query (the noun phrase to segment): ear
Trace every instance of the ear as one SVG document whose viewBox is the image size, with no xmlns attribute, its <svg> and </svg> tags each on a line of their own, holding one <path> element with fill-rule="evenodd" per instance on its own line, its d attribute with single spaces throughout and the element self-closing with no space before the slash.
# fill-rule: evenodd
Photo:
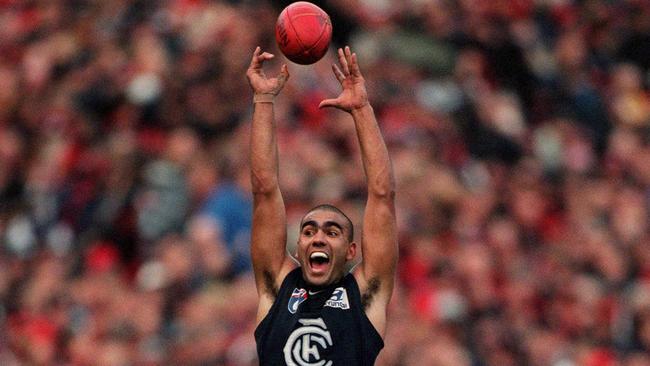
<svg viewBox="0 0 650 366">
<path fill-rule="evenodd" d="M 357 246 L 356 242 L 351 242 L 349 245 L 346 255 L 346 260 L 349 261 L 355 258 L 356 256 Z"/>
</svg>

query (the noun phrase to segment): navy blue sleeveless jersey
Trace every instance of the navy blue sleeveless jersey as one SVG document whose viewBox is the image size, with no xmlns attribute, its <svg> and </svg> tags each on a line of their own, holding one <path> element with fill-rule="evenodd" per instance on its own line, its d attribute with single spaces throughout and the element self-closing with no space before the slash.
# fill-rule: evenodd
<svg viewBox="0 0 650 366">
<path fill-rule="evenodd" d="M 311 291 L 302 276 L 301 269 L 297 267 L 287 275 L 269 312 L 255 330 L 258 356 L 262 366 L 274 366 L 279 365 L 296 366 L 305 365 L 338 366 L 373 365 L 378 354 L 384 345 L 383 340 L 365 314 L 361 302 L 361 297 L 357 282 L 352 274 L 347 274 L 341 281 L 318 291 Z"/>
</svg>

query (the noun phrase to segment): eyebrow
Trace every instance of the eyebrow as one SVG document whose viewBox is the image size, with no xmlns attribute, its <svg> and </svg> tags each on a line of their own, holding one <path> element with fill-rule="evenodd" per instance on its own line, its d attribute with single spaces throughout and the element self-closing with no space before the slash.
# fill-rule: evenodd
<svg viewBox="0 0 650 366">
<path fill-rule="evenodd" d="M 338 223 L 334 221 L 325 221 L 323 227 L 328 227 L 332 226 L 337 228 L 341 231 L 343 232 L 344 230 L 342 226 Z M 319 227 L 318 223 L 313 220 L 312 220 L 304 222 L 301 226 L 301 230 L 305 228 L 306 226 L 310 226 Z"/>
</svg>

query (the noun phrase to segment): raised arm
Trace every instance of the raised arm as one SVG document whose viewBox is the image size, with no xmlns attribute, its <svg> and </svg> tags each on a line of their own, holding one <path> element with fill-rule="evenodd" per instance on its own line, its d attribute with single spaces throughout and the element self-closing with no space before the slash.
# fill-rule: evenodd
<svg viewBox="0 0 650 366">
<path fill-rule="evenodd" d="M 290 268 L 290 260 L 286 254 L 286 217 L 285 208 L 278 182 L 278 154 L 274 113 L 274 98 L 280 92 L 289 76 L 287 66 L 283 64 L 280 74 L 275 78 L 267 78 L 262 68 L 264 62 L 275 56 L 262 50 L 257 46 L 247 72 L 247 77 L 254 93 L 254 106 L 250 146 L 250 159 L 253 200 L 253 215 L 251 239 L 251 254 L 256 284 L 260 300 L 257 319 L 259 323 L 269 310 L 276 296 L 281 280 Z"/>
<path fill-rule="evenodd" d="M 362 262 L 354 274 L 359 284 L 367 316 L 382 335 L 385 328 L 386 307 L 390 299 L 393 289 L 398 253 L 397 236 L 394 199 L 395 195 L 395 183 L 388 152 L 372 108 L 368 101 L 365 81 L 360 71 L 356 54 L 351 53 L 349 46 L 344 49 L 338 49 L 340 67 L 333 65 L 333 70 L 343 89 L 338 98 L 321 101 L 320 107 L 333 107 L 346 111 L 352 115 L 360 145 L 363 165 L 366 174 L 368 195 L 363 221 L 363 227 L 361 244 L 363 257 Z"/>
</svg>

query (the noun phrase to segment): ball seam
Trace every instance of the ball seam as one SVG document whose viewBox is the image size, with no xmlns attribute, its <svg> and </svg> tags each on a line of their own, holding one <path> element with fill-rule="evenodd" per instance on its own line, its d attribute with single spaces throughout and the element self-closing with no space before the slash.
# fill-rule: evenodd
<svg viewBox="0 0 650 366">
<path fill-rule="evenodd" d="M 295 37 L 300 46 L 301 49 L 305 49 L 303 48 L 305 47 L 301 40 L 298 32 L 293 24 L 292 18 L 290 12 L 291 14 L 292 9 L 288 8 L 287 9 L 287 21 L 290 25 L 293 30 L 293 34 L 294 33 L 296 37 Z"/>
<path fill-rule="evenodd" d="M 319 43 L 323 37 L 326 32 L 327 28 L 327 26 L 325 26 L 324 28 L 323 26 L 321 33 L 318 38 L 314 43 L 307 51 L 308 53 L 312 51 Z M 328 16 L 327 18 L 326 16 L 327 22 L 327 24 L 329 24 L 331 28 L 331 23 Z"/>
</svg>

